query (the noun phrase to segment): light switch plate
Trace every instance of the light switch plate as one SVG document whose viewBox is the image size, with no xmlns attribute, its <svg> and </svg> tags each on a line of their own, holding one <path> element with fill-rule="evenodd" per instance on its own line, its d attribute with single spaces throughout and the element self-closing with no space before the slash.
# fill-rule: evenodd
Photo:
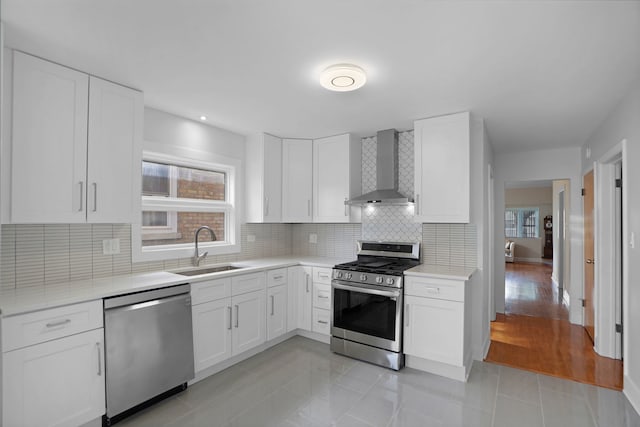
<svg viewBox="0 0 640 427">
<path fill-rule="evenodd" d="M 309 243 L 317 244 L 317 234 L 313 233 L 310 233 L 309 236 Z"/>
</svg>

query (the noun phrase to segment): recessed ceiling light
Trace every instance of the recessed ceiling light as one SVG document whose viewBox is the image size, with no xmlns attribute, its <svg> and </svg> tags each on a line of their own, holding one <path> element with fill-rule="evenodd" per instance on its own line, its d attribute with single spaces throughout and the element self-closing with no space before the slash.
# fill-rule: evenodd
<svg viewBox="0 0 640 427">
<path fill-rule="evenodd" d="M 353 91 L 363 86 L 366 82 L 366 74 L 363 69 L 355 65 L 349 64 L 337 64 L 329 67 L 322 72 L 320 78 L 321 85 L 327 89 L 334 91 Z"/>
<path fill-rule="evenodd" d="M 202 121 L 206 121 L 207 119 L 207 117 L 203 115 L 201 117 L 200 115 L 200 120 Z"/>
</svg>

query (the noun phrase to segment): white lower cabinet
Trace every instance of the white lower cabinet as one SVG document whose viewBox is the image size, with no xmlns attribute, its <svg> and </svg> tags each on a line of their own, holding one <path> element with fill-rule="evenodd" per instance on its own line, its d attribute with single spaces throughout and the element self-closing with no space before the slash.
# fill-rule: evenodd
<svg viewBox="0 0 640 427">
<path fill-rule="evenodd" d="M 295 294 L 290 297 L 296 301 L 295 307 L 290 307 L 290 312 L 296 311 L 293 318 L 295 322 L 295 328 L 301 329 L 307 331 L 312 331 L 312 267 L 298 266 L 288 268 L 288 284 Z"/>
<path fill-rule="evenodd" d="M 313 307 L 313 318 L 312 331 L 326 335 L 330 335 L 330 310 Z"/>
<path fill-rule="evenodd" d="M 260 290 L 232 297 L 232 303 L 234 314 L 234 321 L 232 337 L 232 355 L 236 355 L 259 345 L 265 342 L 265 290 Z"/>
<path fill-rule="evenodd" d="M 279 285 L 267 289 L 267 311 L 266 315 L 267 331 L 267 340 L 271 340 L 280 336 L 287 332 L 287 313 L 288 309 L 287 298 L 287 285 Z"/>
<path fill-rule="evenodd" d="M 468 300 L 469 292 L 468 281 L 425 277 L 407 276 L 405 284 L 404 331 L 404 352 L 407 357 L 406 362 L 407 366 L 460 380 L 465 381 L 471 368 L 470 335 L 470 317 Z"/>
<path fill-rule="evenodd" d="M 192 306 L 195 370 L 197 372 L 214 365 L 227 359 L 232 356 L 232 347 L 231 343 L 232 329 L 232 313 L 231 298 L 225 298 L 220 300 L 216 300 Z"/>
<path fill-rule="evenodd" d="M 67 426 L 80 425 L 102 416 L 105 412 L 104 351 L 104 331 L 100 328 L 3 353 L 3 426 L 41 427 L 46 426 Z"/>
<path fill-rule="evenodd" d="M 418 356 L 427 359 L 455 365 L 462 365 L 463 347 L 464 308 L 462 303 L 421 297 L 405 296 L 405 316 L 404 350 L 405 354 Z"/>
</svg>

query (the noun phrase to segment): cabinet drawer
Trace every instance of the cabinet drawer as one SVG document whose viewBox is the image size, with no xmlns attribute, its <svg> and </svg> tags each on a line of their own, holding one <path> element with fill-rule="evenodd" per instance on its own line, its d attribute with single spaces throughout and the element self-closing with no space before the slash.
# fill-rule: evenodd
<svg viewBox="0 0 640 427">
<path fill-rule="evenodd" d="M 84 303 L 38 311 L 26 314 L 13 316 L 2 319 L 2 351 L 5 352 L 67 336 L 94 329 L 101 328 L 103 324 L 103 304 L 101 299 Z"/>
<path fill-rule="evenodd" d="M 408 276 L 405 285 L 405 295 L 415 296 L 439 299 L 464 302 L 465 281 L 431 278 L 423 278 Z"/>
<path fill-rule="evenodd" d="M 312 326 L 312 331 L 328 335 L 330 334 L 330 310 L 327 310 L 313 307 Z"/>
<path fill-rule="evenodd" d="M 321 283 L 329 285 L 331 284 L 332 270 L 331 268 L 317 267 L 312 267 L 313 275 L 313 283 Z"/>
<path fill-rule="evenodd" d="M 232 277 L 232 295 L 237 295 L 264 289 L 265 287 L 265 274 L 262 272 L 258 273 L 244 275 Z"/>
<path fill-rule="evenodd" d="M 287 283 L 287 269 L 285 268 L 278 269 L 272 270 L 267 271 L 267 287 L 279 286 Z"/>
<path fill-rule="evenodd" d="M 229 297 L 231 296 L 231 278 L 226 278 L 222 279 L 212 280 L 191 284 L 191 289 L 192 305 L 200 304 L 202 303 Z"/>
<path fill-rule="evenodd" d="M 317 283 L 313 283 L 313 307 L 329 310 L 331 307 L 331 286 Z"/>
</svg>

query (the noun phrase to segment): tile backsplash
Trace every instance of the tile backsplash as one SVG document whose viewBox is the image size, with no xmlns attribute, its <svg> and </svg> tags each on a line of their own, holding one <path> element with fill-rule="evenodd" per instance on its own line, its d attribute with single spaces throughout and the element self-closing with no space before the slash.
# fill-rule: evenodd
<svg viewBox="0 0 640 427">
<path fill-rule="evenodd" d="M 60 283 L 71 281 L 132 273 L 165 270 L 192 265 L 190 258 L 174 260 L 135 263 L 131 263 L 131 227 L 127 224 L 32 224 L 28 225 L 2 225 L 0 279 L 3 289 L 9 289 Z M 210 256 L 203 260 L 205 264 L 229 262 L 247 259 L 291 254 L 291 226 L 287 224 L 243 224 L 241 228 L 242 250 L 237 254 Z M 102 255 L 102 240 L 120 238 L 120 253 L 116 255 Z M 255 235 L 255 242 L 247 242 L 248 234 Z"/>
</svg>

